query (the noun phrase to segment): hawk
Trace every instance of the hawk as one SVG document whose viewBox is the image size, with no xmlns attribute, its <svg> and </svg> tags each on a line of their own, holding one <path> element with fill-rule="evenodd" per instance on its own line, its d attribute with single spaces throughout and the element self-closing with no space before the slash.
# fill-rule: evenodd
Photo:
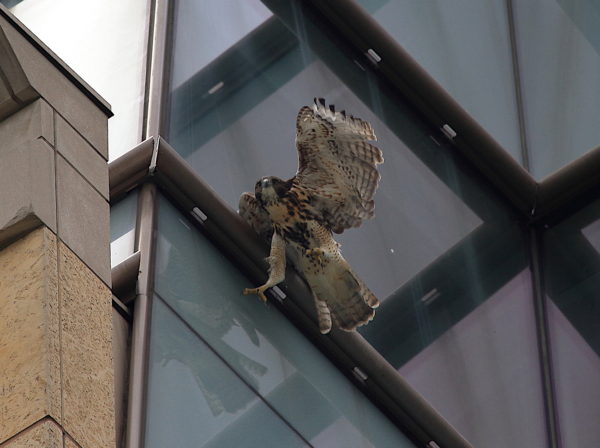
<svg viewBox="0 0 600 448">
<path fill-rule="evenodd" d="M 317 310 L 320 331 L 324 334 L 330 331 L 333 323 L 342 330 L 351 331 L 373 319 L 379 301 L 353 271 L 340 252 L 340 245 L 333 239 L 333 233 L 341 233 L 346 229 L 358 226 L 374 214 L 374 194 L 381 178 L 376 165 L 383 163 L 382 151 L 368 142 L 377 140 L 370 123 L 342 112 L 336 112 L 333 105 L 327 106 L 324 99 L 315 99 L 312 107 L 305 106 L 300 109 L 296 121 L 296 147 L 299 158 L 298 169 L 295 176 L 285 181 L 276 177 L 263 177 L 256 182 L 254 193 L 242 193 L 239 204 L 239 213 L 259 235 L 271 239 L 268 280 L 261 287 L 244 289 L 243 294 L 256 294 L 265 302 L 265 290 L 283 281 L 285 276 L 286 252 L 311 289 Z"/>
</svg>

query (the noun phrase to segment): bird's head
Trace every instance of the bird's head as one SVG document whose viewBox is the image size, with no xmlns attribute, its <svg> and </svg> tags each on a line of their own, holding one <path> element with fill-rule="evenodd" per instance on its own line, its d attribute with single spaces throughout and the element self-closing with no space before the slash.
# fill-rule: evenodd
<svg viewBox="0 0 600 448">
<path fill-rule="evenodd" d="M 263 177 L 256 182 L 255 189 L 255 196 L 259 203 L 264 207 L 275 203 L 288 192 L 291 186 L 291 181 L 285 181 L 279 178 L 272 176 L 268 177 Z"/>
</svg>

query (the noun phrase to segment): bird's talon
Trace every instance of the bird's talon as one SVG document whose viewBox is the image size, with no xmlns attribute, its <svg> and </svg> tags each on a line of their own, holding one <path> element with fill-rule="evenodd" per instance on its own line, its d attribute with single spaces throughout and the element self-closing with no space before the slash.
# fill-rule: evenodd
<svg viewBox="0 0 600 448">
<path fill-rule="evenodd" d="M 262 302 L 265 303 L 267 302 L 267 298 L 265 294 L 264 293 L 264 289 L 259 287 L 257 288 L 246 288 L 241 292 L 245 295 L 250 295 L 254 294 L 257 295 Z"/>
</svg>

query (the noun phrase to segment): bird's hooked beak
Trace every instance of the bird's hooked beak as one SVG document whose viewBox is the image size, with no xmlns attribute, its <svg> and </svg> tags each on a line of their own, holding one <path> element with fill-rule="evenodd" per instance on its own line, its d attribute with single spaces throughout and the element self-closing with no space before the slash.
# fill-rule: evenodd
<svg viewBox="0 0 600 448">
<path fill-rule="evenodd" d="M 255 189 L 255 196 L 258 201 L 262 204 L 263 200 L 263 190 L 267 188 L 271 185 L 271 183 L 270 179 L 265 177 L 265 178 L 260 179 L 256 184 Z"/>
</svg>

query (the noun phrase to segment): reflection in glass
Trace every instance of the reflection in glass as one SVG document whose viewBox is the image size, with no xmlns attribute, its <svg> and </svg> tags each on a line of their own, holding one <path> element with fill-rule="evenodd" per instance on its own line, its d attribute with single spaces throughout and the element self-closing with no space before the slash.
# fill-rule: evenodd
<svg viewBox="0 0 600 448">
<path fill-rule="evenodd" d="M 531 297 L 531 282 L 529 270 L 524 270 L 510 279 L 484 303 L 476 308 L 430 345 L 400 367 L 399 372 L 456 428 L 465 435 L 473 446 L 484 446 L 490 448 L 502 448 L 510 446 L 547 446 L 545 428 L 542 390 L 539 368 L 534 309 Z M 483 409 L 486 415 L 480 415 Z"/>
<path fill-rule="evenodd" d="M 528 144 L 532 157 L 531 171 L 536 178 L 543 178 L 592 149 L 600 145 L 600 91 L 597 87 L 600 73 L 600 9 L 596 1 L 537 0 L 525 2 L 514 1 L 517 44 L 520 60 L 522 89 L 524 93 L 523 102 L 527 132 Z"/>
<path fill-rule="evenodd" d="M 124 199 L 111 206 L 110 217 L 111 241 L 111 267 L 116 266 L 128 257 L 133 254 L 135 245 L 135 231 L 137 212 L 137 190 L 130 192 Z"/>
<path fill-rule="evenodd" d="M 478 0 L 424 1 L 358 0 L 359 2 L 396 41 L 478 122 L 518 161 L 522 164 L 522 150 L 520 140 L 516 97 L 506 0 L 495 0 L 482 2 Z"/>
<path fill-rule="evenodd" d="M 276 310 L 240 293 L 248 281 L 211 243 L 185 220 L 166 200 L 162 199 L 159 204 L 157 261 L 156 270 L 156 294 L 190 327 L 254 392 L 258 394 L 315 447 L 406 447 L 413 446 L 399 430 L 392 424 Z M 217 396 L 221 393 L 218 387 L 209 392 Z"/>
<path fill-rule="evenodd" d="M 174 31 L 174 57 L 178 62 L 173 67 L 171 84 L 175 89 L 235 44 L 246 35 L 259 26 L 273 14 L 258 0 L 231 1 L 213 0 L 194 1 L 186 0 L 179 0 Z M 228 21 L 214 20 L 219 17 L 227 17 Z M 204 42 L 211 45 L 197 45 Z M 186 32 L 194 28 L 194 33 Z"/>
<path fill-rule="evenodd" d="M 598 249 L 598 226 L 600 222 L 600 201 L 596 200 L 544 233 L 543 257 L 546 293 L 549 299 L 547 306 L 552 352 L 556 398 L 564 446 L 593 446 L 600 444 L 600 429 L 597 423 L 597 416 L 600 411 L 600 296 L 600 253 Z"/>
<path fill-rule="evenodd" d="M 228 448 L 234 446 L 244 446 L 248 447 L 267 446 L 304 447 L 308 445 L 240 380 L 220 358 L 183 324 L 159 299 L 154 298 L 150 361 L 148 410 L 145 446 L 161 448 L 169 446 Z"/>
<path fill-rule="evenodd" d="M 480 201 L 481 190 L 455 161 L 452 153 L 431 139 L 433 130 L 424 125 L 404 103 L 392 101 L 390 93 L 372 75 L 359 67 L 350 56 L 341 52 L 310 22 L 301 14 L 294 15 L 286 10 L 268 19 L 215 60 L 172 91 L 169 141 L 191 166 L 235 209 L 241 192 L 253 189 L 255 180 L 265 175 L 293 176 L 297 165 L 297 155 L 294 147 L 295 119 L 300 106 L 310 103 L 314 96 L 321 96 L 373 124 L 386 160 L 381 168 L 382 180 L 376 199 L 376 218 L 357 230 L 348 231 L 340 237 L 345 257 L 378 297 L 383 299 L 472 232 L 485 220 L 495 216 L 502 221 L 506 217 L 493 201 Z M 224 87 L 213 94 L 208 94 L 209 89 L 225 79 Z M 311 41 L 298 40 L 297 35 L 315 35 Z M 228 21 L 228 17 L 214 16 L 210 20 Z M 293 34 L 289 29 L 293 21 L 298 24 Z M 328 60 L 318 59 L 321 53 L 327 53 Z M 235 85 L 228 90 L 229 79 L 235 80 Z M 277 42 L 277 52 L 271 51 L 273 42 Z M 173 67 L 180 65 L 176 56 Z M 198 16 L 199 21 L 210 19 Z"/>
</svg>

